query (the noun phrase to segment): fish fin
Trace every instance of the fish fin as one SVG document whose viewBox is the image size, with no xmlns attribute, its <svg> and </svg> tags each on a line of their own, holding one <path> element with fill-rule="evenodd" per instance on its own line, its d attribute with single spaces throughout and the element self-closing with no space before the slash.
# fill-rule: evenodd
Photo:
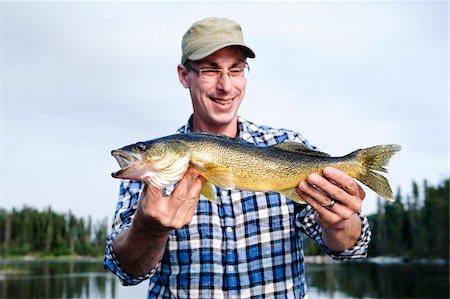
<svg viewBox="0 0 450 299">
<path fill-rule="evenodd" d="M 236 139 L 231 137 L 227 135 L 216 133 L 207 132 L 203 131 L 199 131 L 197 132 L 193 132 L 189 134 L 196 135 L 200 135 L 214 137 L 225 139 L 233 141 L 236 141 Z"/>
<path fill-rule="evenodd" d="M 394 195 L 387 179 L 382 175 L 375 171 L 379 171 L 387 173 L 387 169 L 385 167 L 389 162 L 390 158 L 397 152 L 401 150 L 401 147 L 397 145 L 381 145 L 356 151 L 352 153 L 358 155 L 358 158 L 361 162 L 365 170 L 357 179 L 382 197 L 390 201 L 394 201 Z"/>
<path fill-rule="evenodd" d="M 300 197 L 296 191 L 296 190 L 295 186 L 294 188 L 286 189 L 279 192 L 281 194 L 287 198 L 299 204 L 305 204 L 305 201 Z"/>
<path fill-rule="evenodd" d="M 210 183 L 214 185 L 224 189 L 231 190 L 235 188 L 234 180 L 234 176 L 230 169 L 222 166 L 211 166 L 205 167 L 201 165 L 197 164 L 193 164 L 194 168 L 200 171 L 201 175 L 207 179 Z"/>
<path fill-rule="evenodd" d="M 329 154 L 314 150 L 309 149 L 307 146 L 302 143 L 290 141 L 288 141 L 277 144 L 271 146 L 274 147 L 278 149 L 296 153 L 304 154 L 314 156 L 322 156 L 320 157 L 326 156 L 330 156 Z"/>
<path fill-rule="evenodd" d="M 207 182 L 204 186 L 201 191 L 201 194 L 205 196 L 210 202 L 215 202 L 216 192 L 216 190 L 213 184 L 209 182 Z"/>
<path fill-rule="evenodd" d="M 217 186 L 224 189 L 231 190 L 235 188 L 235 185 L 233 181 L 234 180 L 234 176 L 233 174 L 228 168 L 224 167 L 216 166 L 217 167 L 213 167 L 209 168 L 205 174 L 208 181 Z"/>
</svg>

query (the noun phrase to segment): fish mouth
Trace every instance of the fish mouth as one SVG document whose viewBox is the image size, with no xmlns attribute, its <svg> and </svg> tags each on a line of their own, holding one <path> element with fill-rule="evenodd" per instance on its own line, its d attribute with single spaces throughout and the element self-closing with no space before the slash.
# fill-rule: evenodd
<svg viewBox="0 0 450 299">
<path fill-rule="evenodd" d="M 121 150 L 112 150 L 111 155 L 115 158 L 119 165 L 121 169 L 111 174 L 113 178 L 122 178 L 124 174 L 126 174 L 128 170 L 129 170 L 138 162 L 142 160 L 142 158 L 141 154 L 137 154 L 128 152 Z"/>
</svg>

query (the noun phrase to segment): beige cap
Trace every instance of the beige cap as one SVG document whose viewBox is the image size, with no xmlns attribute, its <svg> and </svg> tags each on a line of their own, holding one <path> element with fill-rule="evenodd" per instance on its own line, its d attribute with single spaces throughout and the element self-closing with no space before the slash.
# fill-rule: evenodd
<svg viewBox="0 0 450 299">
<path fill-rule="evenodd" d="M 198 61 L 225 47 L 232 46 L 240 46 L 247 57 L 254 58 L 255 54 L 244 42 L 241 26 L 232 20 L 221 18 L 209 17 L 194 23 L 183 36 L 182 43 L 182 58 L 181 63 L 184 64 L 187 60 Z"/>
</svg>

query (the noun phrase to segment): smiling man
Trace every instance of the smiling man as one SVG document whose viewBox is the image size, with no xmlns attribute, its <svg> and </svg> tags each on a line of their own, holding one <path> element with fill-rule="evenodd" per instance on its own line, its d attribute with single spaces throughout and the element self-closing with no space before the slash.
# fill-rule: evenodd
<svg viewBox="0 0 450 299">
<path fill-rule="evenodd" d="M 300 183 L 296 191 L 307 204 L 299 205 L 275 192 L 264 193 L 241 190 L 225 190 L 216 187 L 216 200 L 212 203 L 199 195 L 206 181 L 197 170 L 191 168 L 175 186 L 162 190 L 151 185 L 137 181 L 122 181 L 112 232 L 107 241 L 104 265 L 118 276 L 125 285 L 136 284 L 149 279 L 148 298 L 246 298 L 257 297 L 280 298 L 304 298 L 306 294 L 302 233 L 314 239 L 323 250 L 333 258 L 338 260 L 366 257 L 370 233 L 367 218 L 359 212 L 365 194 L 361 187 L 349 176 L 333 168 L 326 168 L 322 176 L 310 175 L 307 182 Z M 258 125 L 238 116 L 239 107 L 244 98 L 249 68 L 246 59 L 255 57 L 254 51 L 245 44 L 241 28 L 236 22 L 227 19 L 207 18 L 194 23 L 185 34 L 182 41 L 182 58 L 178 73 L 181 84 L 189 90 L 194 112 L 187 123 L 178 132 L 204 131 L 221 134 L 261 146 L 269 146 L 286 141 L 302 142 L 307 148 L 314 149 L 298 132 Z"/>
<path fill-rule="evenodd" d="M 237 132 L 237 115 L 238 109 L 245 95 L 246 79 L 245 74 L 248 68 L 244 54 L 241 49 L 233 46 L 229 46 L 218 50 L 206 58 L 196 62 L 192 61 L 185 62 L 185 66 L 179 64 L 178 69 L 180 81 L 184 87 L 189 88 L 193 106 L 193 130 L 213 132 L 235 137 Z"/>
</svg>

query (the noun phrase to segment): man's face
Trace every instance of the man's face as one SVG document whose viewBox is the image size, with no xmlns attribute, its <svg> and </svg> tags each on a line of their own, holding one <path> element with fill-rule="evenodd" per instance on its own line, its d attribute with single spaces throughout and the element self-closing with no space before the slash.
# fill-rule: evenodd
<svg viewBox="0 0 450 299">
<path fill-rule="evenodd" d="M 194 113 L 194 129 L 199 130 L 204 130 L 222 133 L 223 129 L 228 127 L 237 125 L 237 111 L 245 95 L 246 79 L 244 76 L 231 76 L 228 74 L 221 74 L 217 77 L 211 78 L 201 78 L 198 72 L 188 68 L 185 87 L 190 89 Z M 245 67 L 245 58 L 241 50 L 236 47 L 227 47 L 216 52 L 202 60 L 193 62 L 188 62 L 195 70 L 210 69 L 221 69 L 226 72 L 232 68 L 238 68 Z"/>
</svg>

